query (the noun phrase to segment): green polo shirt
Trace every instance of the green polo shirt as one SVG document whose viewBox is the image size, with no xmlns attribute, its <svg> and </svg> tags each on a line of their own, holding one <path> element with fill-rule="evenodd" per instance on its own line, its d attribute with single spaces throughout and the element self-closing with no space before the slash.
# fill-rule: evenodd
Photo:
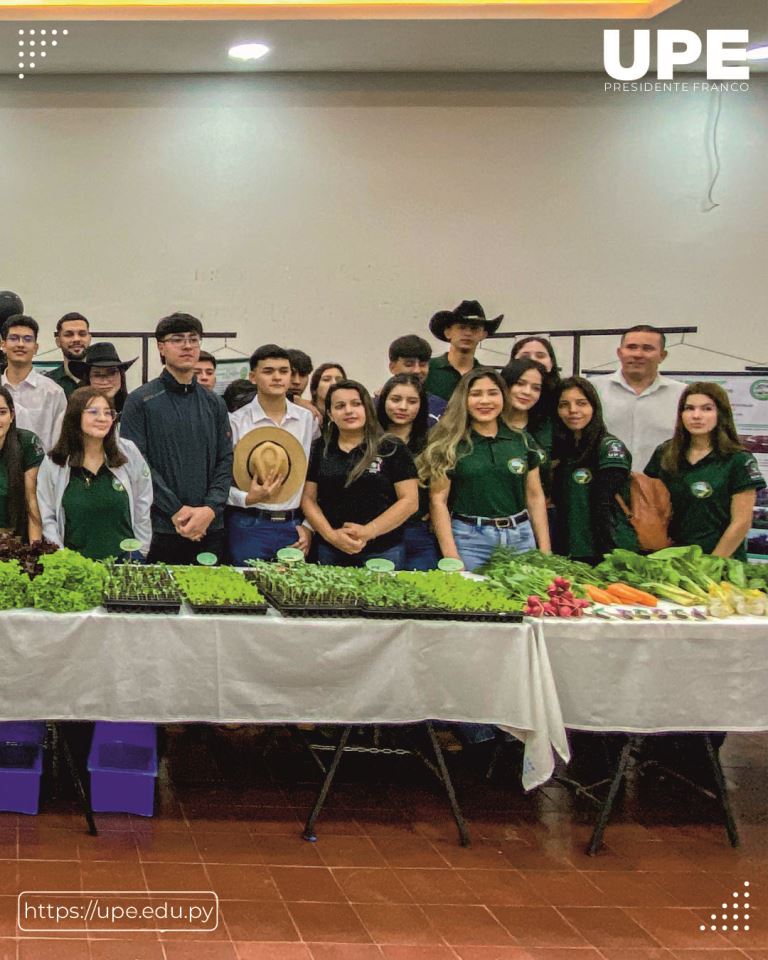
<svg viewBox="0 0 768 960">
<path fill-rule="evenodd" d="M 565 519 L 564 530 L 567 541 L 565 552 L 573 558 L 594 558 L 598 553 L 592 533 L 594 524 L 592 491 L 595 478 L 592 469 L 564 461 L 563 467 L 565 474 L 563 481 L 563 503 L 558 503 L 558 512 L 562 509 Z M 617 469 L 626 470 L 627 480 L 620 493 L 627 504 L 630 500 L 629 477 L 632 461 L 631 454 L 623 442 L 610 434 L 606 434 L 600 444 L 598 455 L 597 470 Z M 617 502 L 613 507 L 612 520 L 615 547 L 631 550 L 638 550 L 638 543 L 634 530 Z"/>
<path fill-rule="evenodd" d="M 447 401 L 449 400 L 455 388 L 463 375 L 450 364 L 447 353 L 433 358 L 429 361 L 429 371 L 424 384 L 425 393 L 436 395 Z M 481 365 L 474 357 L 473 368 Z"/>
<path fill-rule="evenodd" d="M 56 383 L 64 390 L 67 398 L 81 385 L 79 381 L 73 379 L 66 371 L 63 363 L 48 372 L 44 375 Z"/>
<path fill-rule="evenodd" d="M 540 466 L 539 448 L 527 433 L 509 428 L 506 424 L 500 423 L 495 437 L 484 437 L 472 430 L 470 444 L 459 448 L 456 466 L 449 474 L 451 485 L 448 505 L 452 513 L 475 517 L 498 518 L 511 516 L 526 509 L 526 482 L 528 473 Z"/>
<path fill-rule="evenodd" d="M 123 540 L 134 537 L 131 521 L 129 500 L 127 492 L 122 484 L 105 464 L 95 475 L 85 468 L 72 468 L 69 482 L 62 499 L 65 518 L 64 546 L 74 550 L 91 559 L 98 560 L 121 555 L 119 543 Z"/>
<path fill-rule="evenodd" d="M 17 434 L 21 455 L 21 468 L 24 473 L 28 470 L 39 466 L 45 455 L 41 442 L 36 434 L 28 430 L 17 428 Z M 5 456 L 0 459 L 0 528 L 7 529 L 10 525 L 10 520 L 8 506 L 9 487 Z"/>
<path fill-rule="evenodd" d="M 761 490 L 767 486 L 755 457 L 747 451 L 741 451 L 719 460 L 712 452 L 692 466 L 686 463 L 679 474 L 672 474 L 662 468 L 661 461 L 666 444 L 661 444 L 654 452 L 645 470 L 646 475 L 661 479 L 669 491 L 672 505 L 672 520 L 670 526 L 670 535 L 677 545 L 699 545 L 706 554 L 712 552 L 731 521 L 731 499 L 734 494 L 750 489 Z M 746 550 L 743 543 L 733 554 L 735 559 L 746 560 Z"/>
<path fill-rule="evenodd" d="M 552 458 L 553 436 L 553 424 L 550 418 L 541 423 L 534 429 L 528 429 L 528 433 L 534 440 L 539 450 L 541 483 L 546 496 L 550 498 L 552 487 Z"/>
</svg>

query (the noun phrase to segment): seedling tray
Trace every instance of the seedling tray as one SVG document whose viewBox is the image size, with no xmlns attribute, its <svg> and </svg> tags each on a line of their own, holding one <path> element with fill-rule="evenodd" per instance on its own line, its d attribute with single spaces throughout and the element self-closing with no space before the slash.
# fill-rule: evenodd
<svg viewBox="0 0 768 960">
<path fill-rule="evenodd" d="M 321 617 L 337 618 L 344 617 L 362 617 L 365 607 L 361 604 L 354 605 L 322 604 L 291 603 L 277 598 L 268 591 L 260 587 L 261 592 L 272 606 L 276 608 L 283 616 L 308 618 Z"/>
<path fill-rule="evenodd" d="M 263 615 L 267 613 L 268 608 L 267 604 L 194 604 L 188 601 L 190 607 L 196 614 L 213 615 L 235 615 L 239 614 L 256 615 Z"/>
<path fill-rule="evenodd" d="M 523 619 L 523 613 L 505 612 L 498 613 L 488 612 L 473 612 L 442 610 L 427 608 L 406 609 L 374 607 L 365 607 L 362 616 L 380 619 L 397 619 L 457 621 L 466 622 L 501 623 L 520 623 Z"/>
<path fill-rule="evenodd" d="M 142 613 L 179 614 L 181 606 L 181 599 L 175 600 L 125 598 L 110 597 L 103 600 L 102 605 L 108 612 L 117 613 Z"/>
</svg>

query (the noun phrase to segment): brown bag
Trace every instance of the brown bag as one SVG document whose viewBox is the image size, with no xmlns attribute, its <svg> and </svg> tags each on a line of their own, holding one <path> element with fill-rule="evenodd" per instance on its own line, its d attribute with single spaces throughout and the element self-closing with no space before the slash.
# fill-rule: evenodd
<svg viewBox="0 0 768 960">
<path fill-rule="evenodd" d="M 620 494 L 616 494 L 616 500 L 635 531 L 637 536 L 640 548 L 647 551 L 656 551 L 672 545 L 668 532 L 672 512 L 669 491 L 662 481 L 637 472 L 630 472 L 630 506 L 628 506 Z"/>
</svg>

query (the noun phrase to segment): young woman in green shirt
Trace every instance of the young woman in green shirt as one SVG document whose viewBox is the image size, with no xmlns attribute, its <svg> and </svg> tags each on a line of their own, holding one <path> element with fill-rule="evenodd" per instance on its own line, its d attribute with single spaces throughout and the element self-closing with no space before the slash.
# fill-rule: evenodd
<svg viewBox="0 0 768 960">
<path fill-rule="evenodd" d="M 662 480 L 669 490 L 672 503 L 671 537 L 679 545 L 699 545 L 705 552 L 718 556 L 746 560 L 745 538 L 751 526 L 757 491 L 765 488 L 766 484 L 755 457 L 744 448 L 738 437 L 727 393 L 716 383 L 698 382 L 689 385 L 681 395 L 674 436 L 656 449 L 645 470 L 648 475 Z"/>
<path fill-rule="evenodd" d="M 0 531 L 11 533 L 28 542 L 42 539 L 42 528 L 36 494 L 36 483 L 39 466 L 46 454 L 37 435 L 30 431 L 17 428 L 13 397 L 6 387 L 0 385 Z"/>
<path fill-rule="evenodd" d="M 495 370 L 479 367 L 463 376 L 451 397 L 443 417 L 430 433 L 427 447 L 418 459 L 420 480 L 430 486 L 430 513 L 443 557 L 461 559 L 466 570 L 474 570 L 487 560 L 497 547 L 523 551 L 537 546 L 546 553 L 550 551 L 545 499 L 540 480 L 538 447 L 528 434 L 507 426 L 510 411 L 506 398 L 506 385 Z"/>
<path fill-rule="evenodd" d="M 629 503 L 629 478 L 632 462 L 631 454 L 622 441 L 608 432 L 604 423 L 600 401 L 593 385 L 582 377 L 571 377 L 561 382 L 556 393 L 557 419 L 555 423 L 553 447 L 553 498 L 556 509 L 555 530 L 555 547 L 558 552 L 586 562 L 600 562 L 603 554 L 617 547 L 634 550 L 639 548 L 635 533 L 615 498 L 618 493 Z"/>
</svg>

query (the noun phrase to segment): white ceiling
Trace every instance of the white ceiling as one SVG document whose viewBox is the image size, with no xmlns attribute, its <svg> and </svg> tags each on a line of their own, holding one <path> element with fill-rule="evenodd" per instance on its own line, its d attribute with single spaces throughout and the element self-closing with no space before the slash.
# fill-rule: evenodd
<svg viewBox="0 0 768 960">
<path fill-rule="evenodd" d="M 620 27 L 626 37 L 633 27 L 690 29 L 702 34 L 708 28 L 749 28 L 751 41 L 768 42 L 768 0 L 684 0 L 651 21 L 520 20 L 296 21 L 158 21 L 0 22 L 0 73 L 17 74 L 19 28 L 40 30 L 58 28 L 58 47 L 47 46 L 47 58 L 38 57 L 35 71 L 26 70 L 28 79 L 40 74 L 205 73 L 237 73 L 297 71 L 508 71 L 513 72 L 602 71 L 602 30 L 607 26 Z M 225 54 L 232 43 L 254 40 L 267 43 L 273 51 L 263 60 L 251 65 L 236 63 Z M 754 64 L 752 70 L 767 71 L 768 64 Z M 63 28 L 70 30 L 67 38 L 59 35 Z"/>
</svg>

